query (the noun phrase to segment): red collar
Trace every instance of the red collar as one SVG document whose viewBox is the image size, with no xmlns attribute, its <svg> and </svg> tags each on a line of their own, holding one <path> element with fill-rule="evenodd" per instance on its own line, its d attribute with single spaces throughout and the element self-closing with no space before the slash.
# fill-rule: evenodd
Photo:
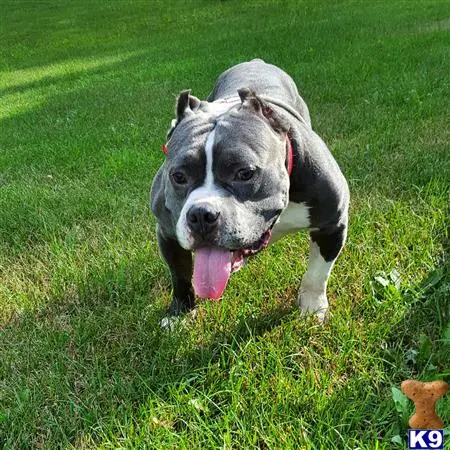
<svg viewBox="0 0 450 450">
<path fill-rule="evenodd" d="M 287 151 L 287 167 L 288 175 L 290 176 L 292 172 L 293 166 L 293 151 L 291 141 L 288 135 L 286 135 Z M 162 146 L 162 150 L 165 155 L 167 155 L 167 146 L 168 145 L 164 144 Z"/>
<path fill-rule="evenodd" d="M 291 141 L 288 135 L 286 135 L 287 151 L 287 168 L 288 174 L 290 177 L 293 167 L 293 150 Z"/>
</svg>

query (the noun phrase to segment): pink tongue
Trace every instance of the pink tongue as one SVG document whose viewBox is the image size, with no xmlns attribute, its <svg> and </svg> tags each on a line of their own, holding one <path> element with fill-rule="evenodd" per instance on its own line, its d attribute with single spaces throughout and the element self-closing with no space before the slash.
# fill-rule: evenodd
<svg viewBox="0 0 450 450">
<path fill-rule="evenodd" d="M 201 248 L 195 252 L 194 259 L 193 284 L 196 295 L 202 298 L 211 298 L 216 300 L 221 297 L 229 279 L 231 271 L 231 266 L 232 254 L 229 250 L 217 248 Z"/>
</svg>

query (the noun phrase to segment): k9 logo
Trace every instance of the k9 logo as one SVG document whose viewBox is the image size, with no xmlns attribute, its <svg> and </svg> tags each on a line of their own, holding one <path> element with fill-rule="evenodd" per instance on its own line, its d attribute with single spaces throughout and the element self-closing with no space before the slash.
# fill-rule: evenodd
<svg viewBox="0 0 450 450">
<path fill-rule="evenodd" d="M 410 450 L 421 449 L 426 449 L 443 450 L 444 446 L 444 435 L 443 430 L 438 429 L 434 430 L 408 429 L 408 447 Z"/>
</svg>

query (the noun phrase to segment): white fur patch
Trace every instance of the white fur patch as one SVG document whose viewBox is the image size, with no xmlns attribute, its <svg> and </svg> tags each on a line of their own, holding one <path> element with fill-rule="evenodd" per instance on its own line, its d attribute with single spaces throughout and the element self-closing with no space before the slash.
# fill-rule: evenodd
<svg viewBox="0 0 450 450">
<path fill-rule="evenodd" d="M 240 104 L 240 100 L 237 96 L 225 100 L 221 100 L 221 99 L 211 102 L 208 103 L 208 110 L 213 114 L 217 116 L 221 115 L 225 113 L 231 109 L 234 105 Z"/>
<path fill-rule="evenodd" d="M 187 314 L 183 316 L 167 316 L 160 320 L 159 324 L 162 329 L 169 332 L 173 332 L 183 327 L 187 326 L 190 321 L 194 320 L 197 314 L 197 310 L 193 309 L 192 311 Z"/>
<path fill-rule="evenodd" d="M 315 314 L 318 318 L 320 322 L 323 322 L 326 313 L 328 309 L 328 302 L 326 294 L 327 283 L 334 261 L 328 262 L 321 256 L 319 246 L 313 241 L 311 241 L 310 254 L 307 272 L 303 276 L 298 299 L 298 305 L 304 314 Z"/>
<path fill-rule="evenodd" d="M 203 187 L 207 190 L 214 190 L 214 180 L 212 168 L 213 164 L 213 149 L 215 134 L 215 128 L 210 134 L 209 134 L 205 144 L 206 164 L 206 174 L 205 181 Z"/>
<path fill-rule="evenodd" d="M 193 246 L 193 238 L 188 225 L 186 215 L 190 208 L 199 201 L 206 202 L 213 204 L 219 200 L 224 195 L 223 191 L 214 184 L 213 169 L 213 149 L 215 133 L 214 129 L 208 136 L 205 146 L 206 160 L 206 176 L 203 185 L 190 193 L 181 211 L 176 227 L 176 232 L 178 241 L 182 247 L 188 250 Z"/>
<path fill-rule="evenodd" d="M 159 323 L 161 328 L 167 331 L 175 331 L 179 326 L 184 324 L 185 320 L 183 322 L 183 318 L 182 318 L 178 316 L 171 316 L 169 317 L 164 317 Z"/>
<path fill-rule="evenodd" d="M 304 203 L 289 202 L 288 206 L 286 208 L 282 213 L 279 218 L 272 231 L 271 243 L 275 242 L 286 234 L 295 232 L 301 229 L 308 228 L 311 224 L 309 216 L 309 207 Z"/>
</svg>

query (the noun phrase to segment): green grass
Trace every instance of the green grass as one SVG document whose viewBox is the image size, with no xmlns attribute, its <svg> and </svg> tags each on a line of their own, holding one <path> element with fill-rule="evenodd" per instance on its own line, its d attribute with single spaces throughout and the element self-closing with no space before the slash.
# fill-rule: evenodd
<svg viewBox="0 0 450 450">
<path fill-rule="evenodd" d="M 450 377 L 450 280 L 448 256 L 450 187 L 449 70 L 450 22 L 448 4 L 443 1 L 374 1 L 370 2 L 194 0 L 179 2 L 110 1 L 0 1 L 0 447 L 10 448 L 347 449 L 404 449 L 408 417 L 413 406 L 393 401 L 392 390 L 407 378 L 426 380 Z M 329 295 L 333 316 L 324 327 L 300 317 L 293 303 L 307 259 L 307 235 L 290 236 L 251 261 L 247 268 L 233 276 L 222 303 L 200 303 L 198 316 L 177 332 L 165 333 L 157 325 L 170 298 L 169 273 L 158 255 L 148 197 L 151 180 L 164 157 L 160 151 L 171 118 L 176 93 L 189 86 L 198 97 L 207 96 L 217 75 L 232 64 L 258 56 L 283 68 L 293 76 L 311 110 L 314 128 L 327 141 L 350 184 L 352 199 L 349 239 L 330 279 Z M 448 397 L 437 405 L 443 418 L 450 422 L 450 401 Z"/>
</svg>

